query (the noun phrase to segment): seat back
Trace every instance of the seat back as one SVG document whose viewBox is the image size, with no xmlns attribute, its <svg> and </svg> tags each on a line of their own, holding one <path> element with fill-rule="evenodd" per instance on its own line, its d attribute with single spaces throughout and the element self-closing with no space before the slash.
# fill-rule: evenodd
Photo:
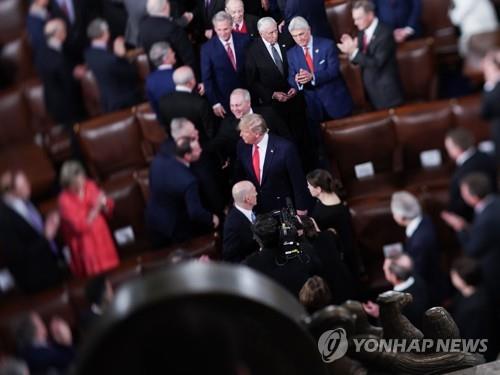
<svg viewBox="0 0 500 375">
<path fill-rule="evenodd" d="M 98 117 L 82 123 L 77 126 L 78 138 L 83 152 L 90 170 L 94 178 L 103 181 L 116 174 L 127 171 L 132 171 L 145 165 L 145 161 L 141 147 L 141 135 L 139 127 L 135 118 L 131 111 L 127 109 Z"/>
<path fill-rule="evenodd" d="M 0 53 L 0 58 L 7 64 L 8 68 L 12 75 L 11 79 L 13 83 L 17 83 L 27 79 L 35 75 L 32 52 L 29 44 L 25 35 L 22 35 L 17 38 L 9 41 L 5 44 L 3 46 Z"/>
<path fill-rule="evenodd" d="M 350 94 L 353 100 L 355 109 L 356 111 L 361 112 L 368 110 L 370 106 L 366 98 L 360 67 L 351 63 L 350 62 L 346 55 L 341 54 L 343 55 L 339 55 L 340 71 L 345 81 Z"/>
<path fill-rule="evenodd" d="M 334 37 L 336 42 L 339 42 L 342 34 L 346 34 L 353 35 L 356 33 L 356 28 L 353 22 L 352 15 L 352 5 L 351 0 L 328 0 L 325 4 L 326 12 L 328 20 L 333 31 Z"/>
<path fill-rule="evenodd" d="M 435 38 L 435 51 L 439 54 L 452 54 L 457 52 L 457 38 L 455 29 L 448 15 L 448 11 L 450 7 L 451 0 L 422 0 L 422 7 L 421 22 L 423 30 L 423 35 Z"/>
<path fill-rule="evenodd" d="M 355 169 L 356 165 L 368 162 L 372 162 L 376 174 L 386 172 L 393 172 L 394 151 L 397 145 L 397 139 L 392 126 L 390 118 L 387 111 L 380 111 L 373 113 L 357 116 L 351 119 L 331 121 L 325 124 L 324 129 L 324 138 L 330 157 L 331 163 L 336 164 L 341 179 L 344 184 L 349 184 L 350 181 L 356 180 Z"/>
<path fill-rule="evenodd" d="M 28 113 L 28 109 L 24 99 L 22 90 L 18 86 L 9 90 L 5 91 L 0 96 L 0 149 L 7 146 L 12 146 L 13 144 L 33 141 L 33 133 L 29 125 Z"/>
<path fill-rule="evenodd" d="M 144 103 L 134 108 L 134 112 L 140 127 L 143 139 L 142 140 L 142 148 L 145 159 L 150 162 L 158 151 L 161 145 L 167 138 L 167 134 L 164 127 L 158 122 L 156 115 L 148 103 Z"/>
<path fill-rule="evenodd" d="M 28 81 L 23 85 L 24 93 L 29 110 L 31 128 L 36 132 L 47 132 L 54 126 L 54 122 L 47 113 L 44 100 L 44 90 L 43 85 L 37 77 Z"/>
<path fill-rule="evenodd" d="M 24 30 L 25 20 L 25 13 L 23 7 L 23 0 L 2 0 L 0 3 L 0 45 L 15 38 L 20 36 Z"/>
<path fill-rule="evenodd" d="M 422 168 L 420 157 L 421 152 L 436 149 L 440 152 L 443 162 L 448 160 L 447 154 L 444 145 L 444 139 L 447 132 L 452 127 L 452 115 L 448 100 L 438 102 L 428 103 L 398 108 L 396 109 L 392 118 L 399 142 L 402 146 L 404 168 L 408 171 Z"/>
<path fill-rule="evenodd" d="M 87 69 L 85 73 L 80 80 L 83 98 L 85 106 L 87 112 L 90 117 L 94 117 L 99 115 L 103 113 L 102 105 L 101 105 L 99 88 L 92 72 L 90 69 Z"/>
<path fill-rule="evenodd" d="M 403 43 L 398 46 L 397 55 L 398 66 L 406 101 L 410 102 L 419 101 L 427 101 L 436 99 L 437 95 L 437 79 L 436 64 L 433 51 L 434 41 L 431 37 L 426 39 L 419 39 Z"/>
</svg>

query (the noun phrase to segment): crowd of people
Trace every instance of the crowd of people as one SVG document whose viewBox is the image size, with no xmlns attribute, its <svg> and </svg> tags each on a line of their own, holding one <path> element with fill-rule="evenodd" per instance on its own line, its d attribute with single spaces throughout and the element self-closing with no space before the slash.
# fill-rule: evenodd
<svg viewBox="0 0 500 375">
<path fill-rule="evenodd" d="M 149 166 L 150 193 L 144 217 L 152 246 L 158 250 L 215 231 L 222 237 L 222 261 L 243 264 L 269 276 L 295 296 L 311 313 L 328 304 L 340 304 L 349 299 L 364 299 L 363 310 L 376 321 L 380 310 L 362 288 L 363 269 L 349 207 L 340 181 L 329 172 L 319 123 L 352 115 L 354 103 L 340 70 L 339 53 L 345 54 L 352 64 L 359 65 L 366 95 L 373 109 L 393 108 L 405 103 L 396 57 L 397 44 L 422 35 L 420 0 L 353 0 L 352 16 L 358 35 L 344 35 L 334 42 L 323 0 L 214 0 L 194 1 L 162 0 L 107 0 L 99 4 L 62 0 L 33 0 L 26 22 L 36 69 L 43 83 L 46 109 L 53 120 L 71 132 L 73 124 L 86 118 L 78 80 L 90 69 L 96 80 L 103 112 L 128 108 L 147 99 L 168 136 Z M 493 333 L 499 332 L 500 302 L 497 291 L 500 284 L 500 201 L 497 195 L 498 159 L 477 149 L 472 134 L 462 127 L 451 130 L 442 142 L 456 167 L 450 182 L 448 208 L 440 216 L 456 233 L 464 255 L 453 262 L 449 276 L 441 262 L 443 250 L 434 221 L 424 211 L 417 197 L 406 191 L 395 192 L 389 205 L 395 222 L 405 230 L 406 241 L 402 247 L 386 254 L 382 272 L 393 290 L 412 294 L 413 302 L 403 312 L 417 328 L 426 309 L 447 302 L 464 338 L 490 338 L 488 360 L 499 352 Z M 1 175 L 0 236 L 3 255 L 18 288 L 29 294 L 59 285 L 69 271 L 77 278 L 95 277 L 118 266 L 120 259 L 106 220 L 113 212 L 114 202 L 86 175 L 84 163 L 70 159 L 61 166 L 57 209 L 43 218 L 31 200 L 30 182 L 22 170 L 10 170 Z M 19 353 L 34 374 L 54 369 L 64 373 L 76 354 L 70 329 L 56 316 L 47 328 L 35 312 L 21 323 Z M 492 137 L 500 151 L 500 84 L 500 53 L 492 50 L 484 60 L 485 83 L 482 115 L 492 121 Z M 470 35 L 498 27 L 497 17 L 482 29 L 470 27 L 472 13 L 493 6 L 486 0 L 468 8 L 467 1 L 453 0 L 450 19 L 462 28 L 459 52 L 466 53 Z M 82 318 L 82 326 L 97 319 L 113 296 L 109 285 L 101 276 L 88 286 L 89 309 Z M 137 48 L 147 54 L 151 70 L 142 91 L 136 66 Z M 19 374 L 27 374 L 26 366 L 11 360 L 7 365 L 19 368 Z M 73 143 L 74 158 L 81 158 L 77 142 Z M 453 286 L 458 294 L 453 300 Z"/>
</svg>

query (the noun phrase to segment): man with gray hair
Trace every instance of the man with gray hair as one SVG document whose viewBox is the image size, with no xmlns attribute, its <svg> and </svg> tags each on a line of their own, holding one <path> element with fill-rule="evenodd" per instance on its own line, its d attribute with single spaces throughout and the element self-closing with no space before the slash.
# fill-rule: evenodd
<svg viewBox="0 0 500 375">
<path fill-rule="evenodd" d="M 268 128 L 263 117 L 257 114 L 249 114 L 242 118 L 239 125 L 241 141 L 237 145 L 237 166 L 236 180 L 250 180 L 256 187 L 260 198 L 255 212 L 264 213 L 285 207 L 287 198 L 291 199 L 299 214 L 306 214 L 310 204 L 306 181 L 296 149 L 292 143 L 278 136 L 268 133 Z"/>
<path fill-rule="evenodd" d="M 127 60 L 125 44 L 123 37 L 118 37 L 114 40 L 113 47 L 113 52 L 109 51 L 107 46 L 110 39 L 110 34 L 108 25 L 104 19 L 97 18 L 90 23 L 87 29 L 88 36 L 91 41 L 91 45 L 85 52 L 85 61 L 94 75 L 99 88 L 102 109 L 106 112 L 110 112 L 121 109 L 134 106 L 142 99 L 138 89 L 138 76 L 136 67 Z"/>
<path fill-rule="evenodd" d="M 260 37 L 254 40 L 247 50 L 246 67 L 246 78 L 254 101 L 264 106 L 271 106 L 288 126 L 293 140 L 299 149 L 301 155 L 310 155 L 308 138 L 305 124 L 307 123 L 306 106 L 303 94 L 295 88 L 290 86 L 288 82 L 288 60 L 285 46 L 279 39 L 278 27 L 276 21 L 270 17 L 265 17 L 260 19 L 257 25 Z"/>
<path fill-rule="evenodd" d="M 407 191 L 400 191 L 393 194 L 391 200 L 391 211 L 394 219 L 397 224 L 405 228 L 406 239 L 404 247 L 405 252 L 412 258 L 415 272 L 431 287 L 430 296 L 432 302 L 437 304 L 442 303 L 444 279 L 441 272 L 440 263 L 441 255 L 439 242 L 436 229 L 430 217 L 422 213 L 421 205 L 416 197 Z"/>
<path fill-rule="evenodd" d="M 149 55 L 150 61 L 155 65 L 156 69 L 149 74 L 146 80 L 146 94 L 149 101 L 158 118 L 160 118 L 159 111 L 159 102 L 160 98 L 170 93 L 175 91 L 175 86 L 173 80 L 173 76 L 174 66 L 176 62 L 176 57 L 175 53 L 168 42 L 156 42 L 151 48 Z"/>
<path fill-rule="evenodd" d="M 44 33 L 46 40 L 45 46 L 41 47 L 38 52 L 36 63 L 39 75 L 42 80 L 44 89 L 44 101 L 46 109 L 51 118 L 58 124 L 63 124 L 70 133 L 74 124 L 83 118 L 84 111 L 81 104 L 81 99 L 80 88 L 75 78 L 81 73 L 82 66 L 73 66 L 70 59 L 65 53 L 63 47 L 67 37 L 67 29 L 63 20 L 57 18 L 49 21 L 45 24 Z"/>
<path fill-rule="evenodd" d="M 200 144 L 205 148 L 207 141 L 213 137 L 214 119 L 211 108 L 206 99 L 194 91 L 197 87 L 195 76 L 192 69 L 188 66 L 183 66 L 176 69 L 173 74 L 173 81 L 175 85 L 175 91 L 162 97 L 159 102 L 160 122 L 168 128 L 173 118 L 185 117 L 194 124 L 200 135 Z"/>
<path fill-rule="evenodd" d="M 220 126 L 216 136 L 210 143 L 211 147 L 215 150 L 222 156 L 224 160 L 234 161 L 236 153 L 236 148 L 239 138 L 239 134 L 238 125 L 241 119 L 248 114 L 255 113 L 262 115 L 267 125 L 272 133 L 291 140 L 290 132 L 286 125 L 271 107 L 252 107 L 250 94 L 248 90 L 237 88 L 231 93 L 230 100 L 230 106 L 232 115 L 225 117 Z"/>
<path fill-rule="evenodd" d="M 162 41 L 168 42 L 175 52 L 178 58 L 180 65 L 188 65 L 196 70 L 198 66 L 195 56 L 192 44 L 183 28 L 179 26 L 171 16 L 171 9 L 169 0 L 148 0 L 146 4 L 148 15 L 140 21 L 139 27 L 138 44 L 146 51 L 150 51 L 153 44 Z"/>
<path fill-rule="evenodd" d="M 241 33 L 246 34 L 253 38 L 257 36 L 257 28 L 258 18 L 254 15 L 246 13 L 246 9 L 243 0 L 226 0 L 225 11 L 232 17 L 233 21 L 233 31 L 237 33 Z"/>
<path fill-rule="evenodd" d="M 222 11 L 216 14 L 213 19 L 214 30 L 217 35 L 201 46 L 201 74 L 208 100 L 213 109 L 214 114 L 222 119 L 229 111 L 229 98 L 232 91 L 237 88 L 241 87 L 245 87 L 245 50 L 250 41 L 250 37 L 245 34 L 238 33 L 234 33 L 232 29 L 233 25 L 233 21 L 230 15 Z"/>
<path fill-rule="evenodd" d="M 234 262 L 241 262 L 248 256 L 258 250 L 258 243 L 254 240 L 251 226 L 255 221 L 255 216 L 253 209 L 257 203 L 257 192 L 254 185 L 249 181 L 244 180 L 235 184 L 232 189 L 232 196 L 234 201 L 234 205 L 229 211 L 224 223 L 223 246 L 222 254 L 225 261 Z"/>
</svg>

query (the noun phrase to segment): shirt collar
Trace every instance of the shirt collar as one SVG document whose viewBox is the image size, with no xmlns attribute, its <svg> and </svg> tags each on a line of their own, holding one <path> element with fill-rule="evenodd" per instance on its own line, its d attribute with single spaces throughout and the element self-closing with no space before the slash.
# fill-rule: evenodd
<svg viewBox="0 0 500 375">
<path fill-rule="evenodd" d="M 268 133 L 266 131 L 266 133 L 260 142 L 256 144 L 260 149 L 262 149 L 267 148 L 269 137 Z"/>
<path fill-rule="evenodd" d="M 364 32 L 368 39 L 369 41 L 372 38 L 376 28 L 378 25 L 379 21 L 377 17 L 376 16 L 370 25 Z"/>
<path fill-rule="evenodd" d="M 311 34 L 311 37 L 306 47 L 309 49 L 309 52 L 312 58 L 313 55 L 313 37 Z M 304 51 L 305 47 L 302 47 L 303 51 Z"/>
<path fill-rule="evenodd" d="M 252 217 L 253 211 L 251 210 L 246 209 L 241 207 L 237 204 L 235 203 L 234 205 L 236 209 L 240 211 L 251 223 L 253 222 Z"/>
<path fill-rule="evenodd" d="M 406 233 L 407 238 L 410 238 L 414 233 L 416 231 L 422 220 L 422 216 L 419 216 L 410 221 L 410 222 L 407 226 L 405 231 Z"/>
<path fill-rule="evenodd" d="M 185 92 L 192 93 L 192 89 L 191 89 L 188 87 L 184 85 L 176 85 L 175 88 L 175 90 L 181 92 Z"/>
<path fill-rule="evenodd" d="M 407 280 L 401 283 L 394 286 L 393 289 L 395 291 L 402 292 L 407 289 L 414 284 L 415 280 L 413 276 L 410 276 Z"/>
<path fill-rule="evenodd" d="M 95 48 L 102 49 L 107 49 L 107 43 L 99 40 L 96 40 L 91 42 L 91 46 Z"/>
<path fill-rule="evenodd" d="M 46 8 L 35 6 L 32 5 L 29 10 L 29 15 L 46 20 L 48 17 L 48 12 Z"/>
<path fill-rule="evenodd" d="M 158 70 L 169 70 L 173 69 L 173 65 L 169 64 L 163 64 L 158 67 Z"/>
<path fill-rule="evenodd" d="M 491 194 L 490 194 L 483 199 L 474 206 L 474 211 L 476 215 L 480 214 L 481 213 L 485 210 L 487 206 L 493 202 L 494 198 L 495 197 Z"/>
<path fill-rule="evenodd" d="M 457 157 L 456 162 L 457 165 L 460 166 L 464 164 L 470 157 L 472 157 L 475 152 L 476 151 L 474 147 L 470 147 Z"/>
<path fill-rule="evenodd" d="M 47 41 L 47 45 L 49 48 L 60 52 L 62 49 L 62 43 L 58 40 L 54 38 L 52 38 Z"/>
<path fill-rule="evenodd" d="M 234 45 L 232 33 L 231 36 L 229 39 L 230 40 L 224 41 L 220 38 L 219 39 L 220 41 L 224 47 L 225 48 L 228 43 L 232 45 Z"/>
</svg>

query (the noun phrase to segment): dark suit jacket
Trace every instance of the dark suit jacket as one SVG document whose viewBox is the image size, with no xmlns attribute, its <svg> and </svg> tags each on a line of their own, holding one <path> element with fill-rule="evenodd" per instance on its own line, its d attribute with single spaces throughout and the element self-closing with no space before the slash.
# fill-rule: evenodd
<svg viewBox="0 0 500 375">
<path fill-rule="evenodd" d="M 149 101 L 156 114 L 158 119 L 160 118 L 159 103 L 160 98 L 175 91 L 175 85 L 172 78 L 173 74 L 173 69 L 158 69 L 149 74 L 146 80 L 146 94 Z"/>
<path fill-rule="evenodd" d="M 201 51 L 201 74 L 203 82 L 205 86 L 206 95 L 211 106 L 220 103 L 228 113 L 229 111 L 229 98 L 232 91 L 237 88 L 246 88 L 244 71 L 245 63 L 245 51 L 251 38 L 247 35 L 232 32 L 235 52 L 233 51 L 236 58 L 237 71 L 235 71 L 228 57 L 225 47 L 216 35 L 202 46 Z"/>
<path fill-rule="evenodd" d="M 244 17 L 244 21 L 247 29 L 247 33 L 251 38 L 255 38 L 259 37 L 259 33 L 258 30 L 257 25 L 259 18 L 253 14 L 249 14 L 245 11 Z"/>
<path fill-rule="evenodd" d="M 234 207 L 232 207 L 228 214 L 224 223 L 223 244 L 222 256 L 224 260 L 232 262 L 241 262 L 248 256 L 257 251 L 259 247 L 253 237 L 253 233 L 251 229 L 251 223 L 244 214 Z"/>
<path fill-rule="evenodd" d="M 247 83 L 253 99 L 266 105 L 270 105 L 273 101 L 272 96 L 274 92 L 288 92 L 290 88 L 288 81 L 288 62 L 286 50 L 282 44 L 278 43 L 283 60 L 284 74 L 281 74 L 274 61 L 261 38 L 256 38 L 250 45 L 246 54 L 246 63 L 245 70 Z"/>
<path fill-rule="evenodd" d="M 340 73 L 336 48 L 332 40 L 317 37 L 313 37 L 313 51 L 309 51 L 313 56 L 315 84 L 309 83 L 303 86 L 304 93 L 310 118 L 321 121 L 331 118 L 340 118 L 349 115 L 352 111 L 353 102 L 344 81 Z M 300 89 L 295 80 L 295 76 L 300 69 L 309 70 L 305 58 L 303 48 L 297 45 L 288 50 L 288 62 L 289 66 L 288 79 L 289 86 Z"/>
<path fill-rule="evenodd" d="M 497 164 L 500 164 L 500 109 L 498 105 L 500 101 L 500 83 L 497 83 L 493 90 L 483 92 L 481 112 L 483 117 L 491 121 L 492 125 L 492 135 L 495 143 L 496 155 Z"/>
<path fill-rule="evenodd" d="M 28 14 L 26 20 L 26 29 L 30 44 L 32 48 L 34 57 L 35 65 L 38 61 L 38 54 L 40 50 L 46 47 L 46 40 L 44 34 L 44 28 L 46 20 L 36 15 Z"/>
<path fill-rule="evenodd" d="M 236 147 L 240 138 L 238 127 L 239 121 L 232 115 L 227 117 L 222 121 L 216 136 L 210 141 L 210 150 L 217 153 L 225 160 L 228 158 L 234 160 L 236 156 Z M 253 109 L 254 113 L 262 115 L 271 133 L 287 139 L 291 140 L 290 132 L 286 125 L 271 107 L 255 107 Z"/>
<path fill-rule="evenodd" d="M 212 225 L 212 215 L 201 204 L 199 192 L 198 181 L 189 168 L 173 157 L 159 152 L 152 162 L 150 170 L 150 196 L 146 210 L 146 219 L 149 227 L 155 232 L 161 233 L 165 238 L 170 238 L 172 242 L 179 242 L 187 240 L 204 230 L 208 231 Z"/>
<path fill-rule="evenodd" d="M 379 19 L 386 25 L 394 29 L 398 28 L 411 27 L 415 32 L 414 36 L 420 34 L 421 3 L 421 0 L 393 0 L 389 1 L 385 0 L 375 0 L 376 12 Z"/>
<path fill-rule="evenodd" d="M 176 54 L 177 64 L 180 65 L 189 65 L 196 73 L 198 70 L 198 64 L 196 60 L 192 44 L 184 30 L 172 19 L 161 17 L 155 17 L 149 16 L 143 19 L 142 19 L 139 25 L 139 33 L 138 40 L 139 46 L 143 47 L 148 56 L 150 49 L 154 43 L 161 41 L 166 41 L 170 43 Z"/>
<path fill-rule="evenodd" d="M 53 287 L 62 281 L 62 274 L 57 264 L 57 260 L 51 249 L 49 241 L 16 212 L 13 210 L 2 201 L 0 201 L 0 238 L 1 248 L 7 267 L 13 276 L 18 287 L 25 292 L 32 293 L 38 292 Z"/>
<path fill-rule="evenodd" d="M 472 221 L 474 214 L 473 209 L 464 202 L 460 192 L 460 182 L 465 176 L 473 172 L 480 172 L 486 174 L 490 179 L 495 192 L 497 185 L 497 174 L 495 162 L 490 156 L 480 151 L 477 151 L 460 166 L 457 167 L 450 181 L 450 198 L 449 209 L 469 221 Z"/>
<path fill-rule="evenodd" d="M 52 119 L 57 123 L 65 124 L 70 126 L 82 118 L 83 110 L 81 106 L 81 102 L 80 87 L 73 77 L 73 66 L 68 59 L 63 53 L 48 47 L 42 47 L 38 53 L 38 70 L 42 80 L 44 89 L 44 98 L 45 106 Z"/>
<path fill-rule="evenodd" d="M 487 290 L 495 296 L 497 301 L 499 300 L 498 293 L 500 286 L 500 198 L 497 195 L 492 195 L 493 200 L 486 206 L 482 212 L 476 215 L 472 224 L 469 229 L 458 232 L 458 238 L 463 249 L 467 256 L 476 258 L 480 263 L 482 268 L 484 284 Z"/>
<path fill-rule="evenodd" d="M 363 32 L 358 32 L 358 46 L 359 50 L 352 62 L 361 66 L 364 87 L 373 106 L 377 109 L 383 109 L 397 106 L 403 104 L 404 98 L 400 82 L 396 58 L 396 46 L 391 29 L 379 22 L 370 42 L 366 54 L 362 50 Z"/>
<path fill-rule="evenodd" d="M 405 245 L 405 250 L 413 260 L 415 272 L 424 280 L 426 284 L 432 287 L 429 294 L 432 302 L 438 304 L 442 302 L 444 283 L 440 266 L 441 262 L 440 252 L 440 248 L 435 227 L 430 217 L 424 215 L 422 220 L 417 228 L 411 237 L 407 238 Z"/>
<path fill-rule="evenodd" d="M 198 27 L 203 30 L 212 29 L 213 27 L 212 23 L 212 19 L 216 13 L 225 9 L 225 0 L 211 0 L 210 4 L 207 9 L 205 6 L 205 0 L 197 0 L 196 8 L 194 12 L 195 20 L 198 20 Z"/>
<path fill-rule="evenodd" d="M 89 47 L 85 53 L 85 61 L 90 68 L 94 75 L 98 84 L 101 97 L 101 103 L 104 111 L 109 112 L 133 106 L 140 101 L 140 95 L 138 91 L 138 77 L 136 68 L 125 59 L 118 57 L 111 52 L 100 48 Z"/>
<path fill-rule="evenodd" d="M 491 338 L 492 316 L 493 316 L 488 295 L 483 288 L 478 288 L 475 293 L 467 297 L 460 295 L 454 299 L 451 312 L 454 319 L 460 331 L 461 338 L 466 339 L 478 339 Z"/>
<path fill-rule="evenodd" d="M 417 275 L 415 275 L 413 284 L 400 292 L 406 293 L 410 293 L 413 298 L 413 302 L 409 304 L 402 309 L 402 314 L 405 315 L 412 324 L 419 329 L 422 329 L 422 321 L 425 311 L 430 307 L 429 303 L 428 296 L 427 286 L 424 281 L 420 279 Z"/>
<path fill-rule="evenodd" d="M 282 2 L 284 6 L 282 13 L 287 24 L 286 27 L 292 19 L 297 16 L 301 16 L 305 18 L 311 26 L 311 30 L 313 35 L 325 38 L 333 39 L 332 30 L 327 18 L 324 0 L 310 0 L 306 1 L 302 0 L 287 0 Z"/>
<path fill-rule="evenodd" d="M 194 93 L 176 91 L 161 98 L 159 102 L 160 122 L 166 126 L 170 134 L 170 123 L 173 118 L 184 117 L 190 120 L 195 126 L 199 132 L 200 141 L 203 146 L 213 134 L 214 124 L 214 118 L 212 109 L 206 99 Z"/>
<path fill-rule="evenodd" d="M 258 194 L 258 204 L 254 211 L 260 213 L 264 213 L 285 207 L 286 203 L 286 198 L 290 197 L 294 203 L 296 208 L 302 210 L 309 208 L 310 202 L 306 181 L 296 149 L 292 143 L 280 137 L 270 134 L 263 169 L 261 185 L 257 182 L 252 164 L 252 145 L 248 145 L 240 140 L 237 146 L 237 180 L 250 180 L 256 186 Z"/>
<path fill-rule="evenodd" d="M 245 13 L 260 17 L 263 16 L 264 10 L 263 11 L 261 0 L 243 0 L 244 5 Z"/>
</svg>

